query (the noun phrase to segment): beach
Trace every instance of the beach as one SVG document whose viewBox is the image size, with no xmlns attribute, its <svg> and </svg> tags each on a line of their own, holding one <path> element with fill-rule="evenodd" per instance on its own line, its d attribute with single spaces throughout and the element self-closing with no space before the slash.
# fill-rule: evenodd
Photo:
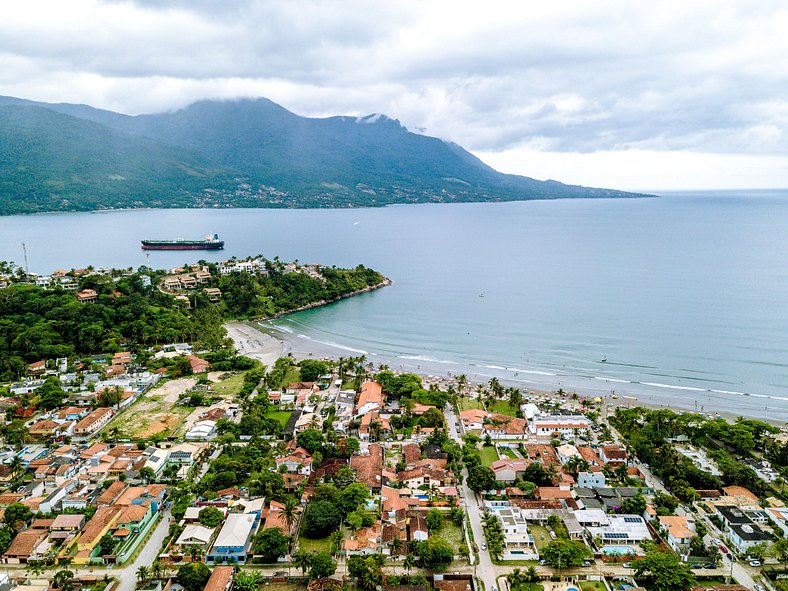
<svg viewBox="0 0 788 591">
<path fill-rule="evenodd" d="M 602 385 L 575 384 L 573 380 L 559 382 L 550 380 L 550 376 L 541 376 L 513 371 L 503 367 L 465 367 L 461 365 L 433 361 L 427 358 L 404 359 L 400 357 L 391 357 L 339 344 L 330 344 L 286 331 L 267 321 L 239 323 L 227 323 L 228 334 L 234 340 L 239 353 L 261 361 L 269 367 L 279 356 L 292 355 L 295 360 L 366 356 L 367 362 L 376 366 L 387 365 L 392 371 L 414 373 L 422 377 L 426 384 L 435 383 L 444 387 L 454 381 L 454 377 L 464 373 L 468 379 L 471 391 L 476 384 L 487 384 L 492 377 L 497 377 L 504 386 L 516 386 L 537 397 L 557 397 L 556 392 L 560 389 L 570 395 L 575 393 L 584 398 L 602 397 L 608 408 L 641 406 L 649 408 L 667 408 L 679 411 L 703 412 L 733 420 L 740 416 L 757 418 L 782 427 L 788 418 L 779 413 L 757 412 L 750 414 L 742 412 L 732 412 L 722 404 L 697 404 L 681 392 L 675 393 L 651 392 L 645 384 L 621 384 L 614 380 Z"/>
</svg>

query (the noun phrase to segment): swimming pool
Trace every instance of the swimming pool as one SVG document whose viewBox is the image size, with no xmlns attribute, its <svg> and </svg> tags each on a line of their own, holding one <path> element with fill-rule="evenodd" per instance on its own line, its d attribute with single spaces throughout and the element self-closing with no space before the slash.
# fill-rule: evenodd
<svg viewBox="0 0 788 591">
<path fill-rule="evenodd" d="M 602 553 L 609 556 L 614 556 L 633 555 L 637 554 L 636 549 L 631 546 L 623 545 L 611 545 L 609 546 L 603 546 L 601 549 Z"/>
</svg>

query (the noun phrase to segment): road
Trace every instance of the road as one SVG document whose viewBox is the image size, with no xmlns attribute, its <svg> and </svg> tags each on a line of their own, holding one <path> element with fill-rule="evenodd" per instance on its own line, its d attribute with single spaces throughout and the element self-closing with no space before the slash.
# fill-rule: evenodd
<svg viewBox="0 0 788 591">
<path fill-rule="evenodd" d="M 475 570 L 476 577 L 484 583 L 486 591 L 491 591 L 497 584 L 498 569 L 491 560 L 489 552 L 481 549 L 481 544 L 485 539 L 482 527 L 482 519 L 483 511 L 480 505 L 476 494 L 467 487 L 467 470 L 463 469 L 463 483 L 460 487 L 464 501 L 474 539 L 479 548 L 479 560 Z M 458 433 L 458 425 L 456 416 L 452 408 L 444 412 L 450 436 L 453 440 L 462 443 Z"/>
<path fill-rule="evenodd" d="M 100 577 L 106 575 L 118 579 L 119 585 L 115 591 L 134 591 L 136 586 L 136 575 L 138 568 L 144 565 L 150 568 L 160 551 L 164 539 L 169 531 L 170 517 L 169 509 L 167 509 L 151 535 L 145 542 L 143 547 L 134 562 L 119 566 L 98 566 L 90 568 L 84 568 L 70 567 L 76 576 L 89 575 Z"/>
</svg>

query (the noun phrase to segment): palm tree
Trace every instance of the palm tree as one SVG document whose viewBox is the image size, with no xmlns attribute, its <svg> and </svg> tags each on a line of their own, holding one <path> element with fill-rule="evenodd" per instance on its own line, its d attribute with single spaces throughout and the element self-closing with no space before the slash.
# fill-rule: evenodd
<svg viewBox="0 0 788 591">
<path fill-rule="evenodd" d="M 333 532 L 330 536 L 331 544 L 334 554 L 338 557 L 341 551 L 342 547 L 342 543 L 344 539 L 344 531 L 340 528 Z"/>
<path fill-rule="evenodd" d="M 203 550 L 197 545 L 193 545 L 195 544 L 189 546 L 189 554 L 193 563 L 196 559 L 197 558 L 203 555 Z"/>
<path fill-rule="evenodd" d="M 398 557 L 401 550 L 403 546 L 403 541 L 399 538 L 395 538 L 390 542 L 390 547 L 392 556 L 396 555 Z M 394 573 L 396 576 L 396 561 L 394 564 Z M 395 557 L 394 560 L 398 560 Z"/>
<path fill-rule="evenodd" d="M 512 387 L 507 390 L 509 407 L 512 409 L 518 409 L 523 402 L 523 398 L 522 393 L 518 388 Z"/>
<path fill-rule="evenodd" d="M 302 570 L 302 574 L 306 574 L 306 571 L 310 568 L 311 564 L 311 554 L 304 550 L 299 550 L 294 553 L 292 557 L 291 564 Z"/>
<path fill-rule="evenodd" d="M 522 576 L 522 581 L 529 585 L 529 589 L 533 588 L 535 583 L 537 583 L 540 579 L 539 575 L 536 570 L 534 566 L 529 566 L 525 571 Z"/>
<path fill-rule="evenodd" d="M 415 558 L 413 554 L 409 552 L 409 553 L 406 554 L 403 565 L 408 572 L 408 574 L 415 564 Z"/>
<path fill-rule="evenodd" d="M 17 476 L 21 472 L 24 470 L 24 464 L 21 458 L 15 455 L 9 464 L 10 470 L 13 476 Z"/>
<path fill-rule="evenodd" d="M 149 579 L 150 575 L 150 571 L 147 566 L 143 565 L 138 568 L 136 572 L 137 579 L 142 583 L 146 583 Z"/>
<path fill-rule="evenodd" d="M 153 578 L 157 579 L 161 579 L 163 575 L 164 571 L 163 567 L 158 559 L 153 562 L 151 571 Z"/>
<path fill-rule="evenodd" d="M 299 504 L 294 498 L 290 497 L 285 500 L 284 506 L 281 510 L 286 526 L 287 524 L 288 531 L 292 532 L 292 528 L 297 518 Z"/>
</svg>

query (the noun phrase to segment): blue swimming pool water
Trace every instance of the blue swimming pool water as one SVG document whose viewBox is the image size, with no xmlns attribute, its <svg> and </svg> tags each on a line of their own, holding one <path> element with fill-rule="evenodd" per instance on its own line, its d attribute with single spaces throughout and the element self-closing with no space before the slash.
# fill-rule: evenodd
<svg viewBox="0 0 788 591">
<path fill-rule="evenodd" d="M 603 554 L 611 556 L 632 555 L 637 554 L 636 549 L 631 546 L 623 545 L 622 546 L 616 545 L 609 546 L 603 546 L 601 550 Z"/>
</svg>

